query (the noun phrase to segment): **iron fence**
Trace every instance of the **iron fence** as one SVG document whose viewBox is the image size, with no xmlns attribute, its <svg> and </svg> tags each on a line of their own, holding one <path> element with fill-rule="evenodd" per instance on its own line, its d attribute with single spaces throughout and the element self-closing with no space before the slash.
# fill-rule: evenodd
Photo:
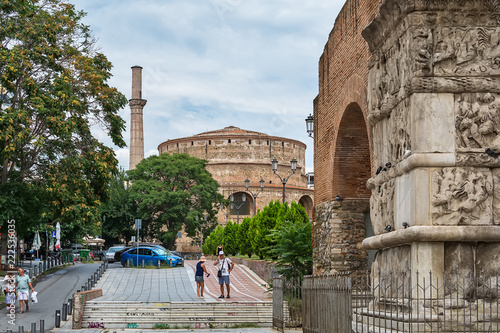
<svg viewBox="0 0 500 333">
<path fill-rule="evenodd" d="M 416 273 L 412 276 L 408 274 L 396 274 L 378 271 L 371 276 L 369 274 L 352 276 L 345 274 L 318 276 L 307 276 L 302 280 L 286 280 L 280 277 L 273 278 L 273 325 L 278 329 L 302 327 L 305 333 L 350 332 L 370 333 L 375 332 L 423 332 L 439 333 L 454 332 L 500 332 L 500 272 L 475 272 L 434 275 L 432 272 L 425 274 Z M 303 309 L 301 314 L 296 310 L 298 305 Z"/>
</svg>

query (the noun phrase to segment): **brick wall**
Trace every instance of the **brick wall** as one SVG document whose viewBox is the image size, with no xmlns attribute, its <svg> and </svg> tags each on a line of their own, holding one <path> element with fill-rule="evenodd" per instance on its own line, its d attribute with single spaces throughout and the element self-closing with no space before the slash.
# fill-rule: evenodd
<svg viewBox="0 0 500 333">
<path fill-rule="evenodd" d="M 314 101 L 315 134 L 314 138 L 315 152 L 314 160 L 315 178 L 314 206 L 315 222 L 313 226 L 314 274 L 346 270 L 364 270 L 367 266 L 367 253 L 361 249 L 361 242 L 365 236 L 364 218 L 369 210 L 368 200 L 371 194 L 366 186 L 366 182 L 374 172 L 372 135 L 371 128 L 366 119 L 368 113 L 367 90 L 370 53 L 368 45 L 360 33 L 373 20 L 378 11 L 380 0 L 347 0 L 337 17 L 319 61 L 319 92 Z M 337 194 L 344 198 L 343 202 L 334 201 Z"/>
<path fill-rule="evenodd" d="M 369 178 L 371 166 L 370 157 L 373 148 L 371 142 L 371 130 L 366 121 L 368 110 L 366 98 L 368 75 L 368 61 L 370 57 L 368 45 L 361 35 L 362 29 L 372 21 L 377 12 L 380 0 L 348 0 L 337 17 L 334 25 L 319 61 L 319 93 L 314 102 L 315 134 L 315 155 L 314 159 L 315 175 L 315 206 L 333 199 L 337 194 L 353 198 L 362 198 L 370 196 L 363 184 Z M 348 184 L 341 184 L 344 179 L 348 179 Z"/>
</svg>

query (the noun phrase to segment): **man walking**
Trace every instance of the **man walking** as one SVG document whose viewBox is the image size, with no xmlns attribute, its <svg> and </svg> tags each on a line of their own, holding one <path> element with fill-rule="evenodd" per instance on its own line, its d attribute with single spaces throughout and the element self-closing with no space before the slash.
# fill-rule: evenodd
<svg viewBox="0 0 500 333">
<path fill-rule="evenodd" d="M 23 313 L 23 301 L 25 302 L 26 306 L 26 312 L 29 312 L 29 307 L 28 303 L 29 299 L 29 290 L 30 288 L 33 293 L 35 291 L 34 290 L 32 286 L 30 277 L 24 274 L 24 270 L 21 268 L 18 269 L 18 274 L 19 274 L 16 278 L 16 287 L 18 295 L 18 298 L 20 306 L 20 312 L 18 313 Z"/>
<path fill-rule="evenodd" d="M 222 299 L 224 298 L 224 284 L 226 284 L 227 294 L 226 298 L 230 299 L 230 284 L 229 273 L 234 269 L 234 264 L 229 258 L 225 258 L 223 251 L 220 251 L 218 259 L 214 263 L 215 266 L 218 266 L 219 273 L 218 273 L 221 295 L 218 297 Z"/>
</svg>

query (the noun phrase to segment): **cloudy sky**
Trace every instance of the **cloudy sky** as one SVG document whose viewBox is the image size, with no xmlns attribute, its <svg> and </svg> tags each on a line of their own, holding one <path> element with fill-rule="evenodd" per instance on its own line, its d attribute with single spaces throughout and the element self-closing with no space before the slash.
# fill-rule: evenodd
<svg viewBox="0 0 500 333">
<path fill-rule="evenodd" d="M 131 66 L 138 65 L 143 67 L 143 98 L 148 100 L 144 112 L 145 156 L 157 154 L 157 146 L 164 141 L 231 126 L 299 140 L 307 144 L 306 167 L 312 171 L 313 142 L 306 134 L 304 120 L 312 110 L 312 102 L 318 91 L 317 64 L 336 16 L 343 4 L 342 0 L 100 0 L 70 0 L 79 9 L 88 13 L 83 22 L 90 26 L 101 50 L 113 64 L 111 85 L 116 87 L 130 99 L 131 93 Z M 129 149 L 115 149 L 121 166 L 128 170 Z M 123 137 L 129 142 L 130 108 L 121 110 L 121 115 L 127 122 L 127 130 Z M 102 140 L 109 144 L 111 140 Z"/>
</svg>

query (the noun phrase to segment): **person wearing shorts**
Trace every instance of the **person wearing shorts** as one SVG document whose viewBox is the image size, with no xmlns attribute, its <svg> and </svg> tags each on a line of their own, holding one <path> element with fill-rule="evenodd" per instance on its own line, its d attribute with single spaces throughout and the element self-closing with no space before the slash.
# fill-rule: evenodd
<svg viewBox="0 0 500 333">
<path fill-rule="evenodd" d="M 221 272 L 221 276 L 219 278 L 219 282 L 221 294 L 218 298 L 224 298 L 224 284 L 226 285 L 227 293 L 226 298 L 230 298 L 230 279 L 229 277 L 230 273 L 234 267 L 234 263 L 229 258 L 225 258 L 223 251 L 220 251 L 218 259 L 214 263 L 215 266 L 218 266 L 218 270 L 222 271 Z"/>
<path fill-rule="evenodd" d="M 18 269 L 18 274 L 19 274 L 16 278 L 16 288 L 18 296 L 18 298 L 20 306 L 20 312 L 18 313 L 23 313 L 23 300 L 26 306 L 26 312 L 29 312 L 29 307 L 28 303 L 29 299 L 29 290 L 30 288 L 33 293 L 34 290 L 31 283 L 31 279 L 26 275 L 24 274 L 24 270 L 21 268 Z"/>
<path fill-rule="evenodd" d="M 205 263 L 206 259 L 205 256 L 201 256 L 200 260 L 199 261 L 196 266 L 195 280 L 197 284 L 197 294 L 199 298 L 204 298 L 203 294 L 204 290 L 204 282 L 203 273 L 206 273 L 208 278 L 211 275 L 206 271 Z"/>
</svg>

